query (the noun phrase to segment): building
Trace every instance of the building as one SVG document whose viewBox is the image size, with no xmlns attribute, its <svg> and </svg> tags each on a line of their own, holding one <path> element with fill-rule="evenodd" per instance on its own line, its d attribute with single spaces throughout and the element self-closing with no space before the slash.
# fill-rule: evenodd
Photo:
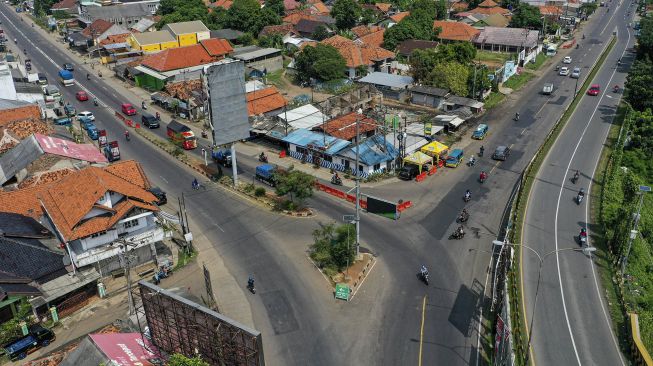
<svg viewBox="0 0 653 366">
<path fill-rule="evenodd" d="M 443 105 L 445 99 L 449 96 L 449 92 L 447 90 L 429 86 L 423 86 L 414 86 L 409 88 L 410 93 L 411 97 L 411 103 L 414 104 L 425 106 L 437 109 L 441 109 Z"/>
<path fill-rule="evenodd" d="M 77 0 L 62 0 L 52 5 L 51 9 L 50 7 L 51 12 L 63 11 L 64 12 L 71 14 L 78 14 L 79 10 L 79 8 L 77 4 Z"/>
<path fill-rule="evenodd" d="M 482 112 L 483 110 L 484 103 L 469 98 L 456 96 L 449 96 L 442 104 L 443 108 L 442 109 L 448 112 L 454 112 L 458 111 L 462 109 L 467 109 L 473 114 L 477 114 Z"/>
<path fill-rule="evenodd" d="M 294 27 L 295 31 L 302 37 L 311 37 L 321 26 L 325 29 L 327 33 L 332 34 L 333 32 L 330 25 L 322 21 L 309 19 L 301 19 Z"/>
<path fill-rule="evenodd" d="M 381 135 L 377 135 L 366 139 L 357 145 L 344 150 L 336 154 L 334 160 L 344 167 L 346 171 L 356 166 L 356 154 L 358 149 L 359 153 L 358 164 L 358 169 L 361 173 L 361 175 L 366 177 L 370 174 L 379 173 L 386 171 L 390 171 L 395 168 L 394 163 L 399 155 L 398 149 L 393 146 L 392 141 L 385 138 Z"/>
<path fill-rule="evenodd" d="M 480 32 L 479 30 L 467 24 L 461 22 L 449 21 L 434 21 L 434 29 L 441 29 L 437 36 L 439 40 L 444 41 L 473 41 Z"/>
<path fill-rule="evenodd" d="M 98 19 L 94 21 L 83 30 L 82 30 L 81 34 L 89 40 L 91 45 L 97 45 L 103 40 L 112 35 L 115 35 L 128 33 L 127 29 L 119 25 L 111 23 L 103 19 Z"/>
<path fill-rule="evenodd" d="M 351 144 L 349 141 L 339 139 L 325 134 L 303 129 L 295 129 L 281 140 L 287 145 L 288 153 L 293 158 L 327 168 L 341 171 L 345 171 L 345 166 L 334 161 L 334 156 Z"/>
<path fill-rule="evenodd" d="M 146 56 L 142 61 L 135 69 L 141 73 L 135 76 L 136 85 L 142 87 L 146 87 L 151 90 L 160 90 L 164 87 L 166 82 L 181 74 L 183 80 L 198 79 L 204 66 L 216 63 L 222 61 L 233 49 L 227 40 L 210 38 L 212 39 L 203 40 L 198 44 L 184 47 L 167 49 L 157 53 Z"/>
<path fill-rule="evenodd" d="M 209 30 L 201 21 L 191 21 L 175 23 L 170 23 L 163 26 L 161 30 L 164 31 L 169 31 L 177 41 L 179 47 L 190 46 L 198 43 L 201 41 L 211 39 Z"/>
<path fill-rule="evenodd" d="M 332 46 L 337 49 L 345 60 L 347 68 L 347 77 L 353 79 L 371 73 L 379 72 L 386 73 L 391 71 L 391 62 L 396 57 L 394 53 L 374 45 L 351 40 L 339 35 L 325 39 L 320 43 Z"/>
<path fill-rule="evenodd" d="M 130 27 L 129 30 L 134 32 L 141 33 L 147 32 L 155 30 L 155 27 L 156 21 L 151 18 L 146 17 L 141 19 L 135 24 Z"/>
<path fill-rule="evenodd" d="M 374 72 L 358 80 L 357 82 L 372 85 L 384 95 L 384 97 L 396 100 L 403 101 L 409 96 L 408 89 L 413 83 L 413 78 L 409 76 L 396 75 L 379 72 Z"/>
<path fill-rule="evenodd" d="M 274 72 L 283 68 L 283 63 L 282 52 L 280 49 L 272 48 L 263 48 L 256 46 L 247 46 L 234 49 L 231 55 L 232 58 L 239 60 L 244 61 L 246 69 L 251 69 L 256 70 L 264 74 L 270 72 Z"/>
<path fill-rule="evenodd" d="M 296 129 L 304 129 L 309 130 L 325 122 L 328 118 L 316 107 L 310 104 L 306 104 L 306 105 L 290 110 L 285 111 L 276 116 L 284 127 L 288 127 L 289 132 Z"/>
<path fill-rule="evenodd" d="M 439 43 L 435 41 L 415 40 L 405 40 L 400 43 L 397 47 L 397 53 L 409 59 L 413 51 L 417 50 L 436 49 Z"/>
<path fill-rule="evenodd" d="M 375 120 L 354 112 L 353 112 L 337 117 L 314 127 L 313 130 L 323 132 L 331 136 L 354 143 L 358 141 L 374 135 L 379 125 Z M 359 137 L 357 139 L 357 123 L 358 125 L 358 133 Z"/>
<path fill-rule="evenodd" d="M 538 51 L 538 46 L 539 34 L 537 30 L 531 30 L 519 28 L 485 27 L 480 32 L 473 42 L 476 47 L 483 50 L 495 52 L 504 52 L 519 53 L 525 50 L 525 55 L 520 55 L 520 62 L 527 62 L 536 56 Z"/>
<path fill-rule="evenodd" d="M 498 14 L 507 16 L 511 15 L 510 10 L 501 7 L 495 2 L 491 0 L 485 0 L 476 7 L 476 8 L 466 11 L 473 14 L 477 13 L 490 15 L 493 14 Z"/>
<path fill-rule="evenodd" d="M 250 117 L 262 115 L 265 116 L 274 116 L 280 113 L 287 106 L 287 102 L 285 99 L 274 86 L 255 90 L 246 93 L 248 113 Z"/>
<path fill-rule="evenodd" d="M 172 48 L 178 48 L 178 43 L 174 36 L 168 31 L 161 30 L 161 31 L 148 32 L 144 33 L 132 33 L 130 37 L 127 40 L 132 49 L 141 51 L 144 53 L 153 53 Z"/>
<path fill-rule="evenodd" d="M 89 334 L 83 338 L 77 347 L 71 352 L 66 355 L 61 364 L 62 366 L 77 365 L 117 365 L 116 360 L 121 360 L 120 365 L 129 365 L 150 366 L 158 364 L 163 364 L 162 359 L 164 358 L 157 352 L 157 347 L 153 345 L 147 337 L 144 338 L 141 333 L 107 333 Z"/>
<path fill-rule="evenodd" d="M 80 6 L 81 11 L 79 17 L 82 22 L 89 24 L 98 19 L 103 19 L 128 29 L 137 23 L 143 18 L 153 16 L 157 11 L 159 4 L 158 2 L 149 2 L 147 3 L 130 3 L 107 6 L 86 5 L 82 4 Z"/>
<path fill-rule="evenodd" d="M 136 256 L 135 265 L 146 263 L 154 257 L 154 244 L 164 238 L 164 232 L 154 214 L 158 211 L 155 196 L 147 190 L 151 188 L 149 181 L 138 163 L 134 161 L 123 161 L 104 168 L 91 166 L 67 175 L 56 181 L 14 191 L 0 193 L 0 205 L 3 211 L 32 217 L 50 230 L 61 243 L 75 268 L 82 268 L 100 262 L 105 273 L 121 268 L 117 255 L 127 249 Z"/>
<path fill-rule="evenodd" d="M 42 115 L 39 106 L 36 104 L 16 100 L 0 99 L 0 129 L 4 128 L 13 122 L 28 120 L 41 120 Z"/>
</svg>

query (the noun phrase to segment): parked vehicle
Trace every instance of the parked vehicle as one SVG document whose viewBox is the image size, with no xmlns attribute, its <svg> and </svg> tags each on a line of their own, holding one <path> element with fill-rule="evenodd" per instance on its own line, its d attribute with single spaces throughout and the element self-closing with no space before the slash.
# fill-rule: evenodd
<svg viewBox="0 0 653 366">
<path fill-rule="evenodd" d="M 74 67 L 73 64 L 69 63 L 64 63 L 63 65 L 63 69 L 71 72 L 74 71 Z"/>
<path fill-rule="evenodd" d="M 511 151 L 509 147 L 502 145 L 501 145 L 496 148 L 494 154 L 493 152 L 492 158 L 496 160 L 500 160 L 505 161 L 510 154 Z"/>
<path fill-rule="evenodd" d="M 78 120 L 82 129 L 86 131 L 87 130 L 89 125 L 93 125 L 93 121 L 86 117 L 79 117 Z"/>
<path fill-rule="evenodd" d="M 64 86 L 70 86 L 74 85 L 74 77 L 72 72 L 64 69 L 65 70 L 60 70 L 58 73 L 60 81 Z"/>
<path fill-rule="evenodd" d="M 120 160 L 120 152 L 119 148 L 118 143 L 117 141 L 113 141 L 111 142 L 110 142 L 104 147 L 103 152 L 105 156 L 109 162 Z"/>
<path fill-rule="evenodd" d="M 66 116 L 59 116 L 53 120 L 53 123 L 56 125 L 68 125 L 72 124 L 72 120 L 70 117 Z"/>
<path fill-rule="evenodd" d="M 77 114 L 77 118 L 82 118 L 82 117 L 90 119 L 91 121 L 95 121 L 95 117 L 93 113 L 89 111 L 82 111 Z"/>
<path fill-rule="evenodd" d="M 480 140 L 484 139 L 488 132 L 489 128 L 487 124 L 479 124 L 474 132 L 473 133 L 471 138 L 476 139 Z"/>
<path fill-rule="evenodd" d="M 172 142 L 180 146 L 186 150 L 191 150 L 197 148 L 197 140 L 192 130 L 188 127 L 180 123 L 173 119 L 167 126 L 167 136 L 170 138 Z"/>
<path fill-rule="evenodd" d="M 462 149 L 455 149 L 450 152 L 445 161 L 445 166 L 454 168 L 458 166 L 462 161 L 464 157 L 464 153 Z"/>
<path fill-rule="evenodd" d="M 3 347 L 6 355 L 8 355 L 12 361 L 24 359 L 28 354 L 33 352 L 42 347 L 48 346 L 56 337 L 52 331 L 39 325 L 36 324 L 29 327 L 28 334 L 12 341 Z"/>
<path fill-rule="evenodd" d="M 76 114 L 76 110 L 74 106 L 71 104 L 67 104 L 64 106 L 64 110 L 67 116 L 73 116 Z"/>
<path fill-rule="evenodd" d="M 128 116 L 131 116 L 136 114 L 136 111 L 132 104 L 128 103 L 123 103 L 121 106 L 122 113 L 123 113 Z"/>
<path fill-rule="evenodd" d="M 398 176 L 400 179 L 407 180 L 411 180 L 418 176 L 419 174 L 419 167 L 415 165 L 411 164 L 405 164 L 399 171 Z"/>
<path fill-rule="evenodd" d="M 264 164 L 256 167 L 255 178 L 260 181 L 265 183 L 273 187 L 277 186 L 276 185 L 276 180 L 275 175 L 276 171 L 276 167 L 270 164 Z"/>
<path fill-rule="evenodd" d="M 159 120 L 158 118 L 148 113 L 144 112 L 142 112 L 141 123 L 145 126 L 151 129 L 160 127 Z"/>
<path fill-rule="evenodd" d="M 25 65 L 26 71 L 31 71 L 32 68 L 31 59 L 26 59 L 25 61 Z"/>
<path fill-rule="evenodd" d="M 212 153 L 212 157 L 216 163 L 223 165 L 225 167 L 231 167 L 232 163 L 231 149 L 219 149 L 221 150 L 213 151 Z"/>
<path fill-rule="evenodd" d="M 149 192 L 153 194 L 157 199 L 156 204 L 158 205 L 156 206 L 161 206 L 167 203 L 167 196 L 165 192 L 161 188 L 157 187 L 150 187 Z"/>
<path fill-rule="evenodd" d="M 61 95 L 60 91 L 56 86 L 52 85 L 47 85 L 42 88 L 43 92 L 44 95 L 53 97 L 57 98 L 61 97 Z"/>
<path fill-rule="evenodd" d="M 89 137 L 90 138 L 93 140 L 97 140 L 99 137 L 99 132 L 97 128 L 94 124 L 88 124 L 86 130 Z"/>
</svg>

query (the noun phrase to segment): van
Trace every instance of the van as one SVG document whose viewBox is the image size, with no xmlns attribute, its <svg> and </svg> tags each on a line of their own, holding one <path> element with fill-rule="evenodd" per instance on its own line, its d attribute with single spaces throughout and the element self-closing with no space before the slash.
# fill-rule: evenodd
<svg viewBox="0 0 653 366">
<path fill-rule="evenodd" d="M 48 81 L 47 77 L 43 73 L 39 73 L 37 74 L 38 78 L 38 83 L 42 85 L 47 85 Z"/>
<path fill-rule="evenodd" d="M 487 134 L 489 128 L 487 124 L 479 124 L 474 132 L 473 133 L 471 138 L 476 139 L 480 140 L 484 139 Z"/>
<path fill-rule="evenodd" d="M 158 119 L 154 116 L 148 113 L 144 112 L 142 112 L 141 123 L 145 126 L 151 129 L 154 128 L 158 128 L 160 127 Z"/>
<path fill-rule="evenodd" d="M 464 157 L 464 154 L 462 149 L 455 149 L 447 156 L 445 164 L 448 167 L 456 168 L 462 161 Z"/>
</svg>

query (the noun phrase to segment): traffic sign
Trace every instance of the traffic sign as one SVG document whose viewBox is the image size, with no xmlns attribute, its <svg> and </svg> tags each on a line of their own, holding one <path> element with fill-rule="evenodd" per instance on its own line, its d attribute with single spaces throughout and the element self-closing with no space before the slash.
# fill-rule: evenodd
<svg viewBox="0 0 653 366">
<path fill-rule="evenodd" d="M 355 215 L 343 215 L 343 221 L 346 222 L 350 223 L 355 220 Z"/>
<path fill-rule="evenodd" d="M 336 286 L 335 291 L 335 295 L 336 299 L 340 299 L 348 301 L 350 292 L 350 288 L 347 284 L 337 283 Z"/>
</svg>

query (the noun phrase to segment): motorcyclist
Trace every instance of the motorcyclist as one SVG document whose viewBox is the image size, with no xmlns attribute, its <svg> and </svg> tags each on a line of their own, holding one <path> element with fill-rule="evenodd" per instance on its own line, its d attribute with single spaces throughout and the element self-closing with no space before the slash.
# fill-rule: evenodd
<svg viewBox="0 0 653 366">
<path fill-rule="evenodd" d="M 198 189 L 199 187 L 199 183 L 195 177 L 192 182 L 192 188 L 194 189 Z"/>
<path fill-rule="evenodd" d="M 519 112 L 516 112 L 515 115 L 515 120 L 516 120 L 518 121 L 520 117 L 520 116 Z"/>
<path fill-rule="evenodd" d="M 14 41 L 16 45 L 17 43 L 17 38 L 14 38 Z"/>
<path fill-rule="evenodd" d="M 263 162 L 267 161 L 267 157 L 264 152 L 260 152 L 262 153 L 259 156 L 259 160 Z"/>
<path fill-rule="evenodd" d="M 98 101 L 97 97 L 94 97 L 93 100 L 94 105 L 96 106 L 98 105 Z"/>
<path fill-rule="evenodd" d="M 145 100 L 144 102 L 143 100 L 141 104 L 142 108 L 143 109 L 147 109 L 146 104 Z"/>
<path fill-rule="evenodd" d="M 460 218 L 459 216 L 460 221 L 466 221 L 469 216 L 469 213 L 465 210 L 467 209 L 463 209 L 461 213 L 460 214 Z"/>
<path fill-rule="evenodd" d="M 160 120 L 160 113 L 158 112 L 156 112 L 156 119 L 159 120 Z"/>
<path fill-rule="evenodd" d="M 90 75 L 88 72 L 86 75 L 86 79 L 89 80 L 90 80 Z"/>
<path fill-rule="evenodd" d="M 472 199 L 471 198 L 471 191 L 468 189 L 467 189 L 464 196 L 466 200 Z"/>
<path fill-rule="evenodd" d="M 340 182 L 340 178 L 337 172 L 335 172 L 331 179 L 333 183 L 337 182 Z"/>
<path fill-rule="evenodd" d="M 483 156 L 484 152 L 485 148 L 484 150 L 484 146 L 481 146 L 480 149 L 480 156 Z"/>
<path fill-rule="evenodd" d="M 583 33 L 582 38 L 583 39 L 585 39 L 585 35 Z"/>
<path fill-rule="evenodd" d="M 480 180 L 483 181 L 487 179 L 487 173 L 484 171 L 483 170 L 480 174 Z"/>
<path fill-rule="evenodd" d="M 253 275 L 250 274 L 248 278 L 248 286 L 250 289 L 254 288 L 254 280 Z"/>
<path fill-rule="evenodd" d="M 130 138 L 130 134 L 128 130 L 125 130 L 124 134 L 127 141 L 128 140 L 129 142 Z"/>
<path fill-rule="evenodd" d="M 428 276 L 428 270 L 425 265 L 422 265 L 420 271 L 420 273 L 423 278 L 427 276 Z"/>
<path fill-rule="evenodd" d="M 461 237 L 464 235 L 464 230 L 463 225 L 460 225 L 457 229 L 456 231 L 458 236 Z"/>
<path fill-rule="evenodd" d="M 586 228 L 581 228 L 579 236 L 580 236 L 581 240 L 582 240 L 582 239 L 587 237 L 587 233 Z"/>
<path fill-rule="evenodd" d="M 475 165 L 475 163 L 476 161 L 474 156 L 472 156 L 474 155 L 470 156 L 468 164 L 471 166 Z"/>
</svg>

